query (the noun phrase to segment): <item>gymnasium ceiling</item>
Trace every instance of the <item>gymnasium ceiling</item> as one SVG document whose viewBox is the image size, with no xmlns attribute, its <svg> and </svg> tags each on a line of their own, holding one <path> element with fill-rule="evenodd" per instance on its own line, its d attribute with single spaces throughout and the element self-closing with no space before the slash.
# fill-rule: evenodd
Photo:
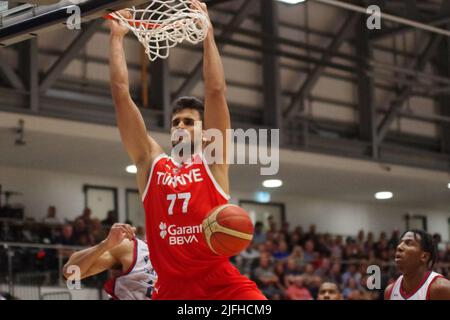
<svg viewBox="0 0 450 320">
<path fill-rule="evenodd" d="M 296 6 L 277 3 L 274 8 L 278 9 L 277 36 L 267 42 L 261 27 L 261 0 L 231 0 L 212 5 L 210 10 L 226 71 L 229 101 L 234 127 L 279 127 L 287 139 L 280 174 L 286 185 L 277 192 L 315 196 L 327 196 L 358 201 L 372 201 L 373 192 L 390 185 L 405 196 L 392 200 L 419 205 L 449 206 L 448 188 L 450 165 L 450 107 L 449 103 L 450 73 L 438 66 L 450 55 L 443 40 L 435 52 L 426 52 L 435 35 L 415 29 L 407 28 L 385 21 L 381 32 L 372 34 L 373 39 L 361 38 L 359 33 L 362 29 L 357 25 L 344 30 L 354 13 L 321 4 L 311 0 Z M 86 125 L 94 123 L 110 126 L 115 124 L 108 77 L 108 27 L 100 21 L 96 24 L 84 24 L 81 31 L 57 30 L 40 35 L 36 40 L 0 49 L 0 111 L 79 121 Z M 129 163 L 118 140 L 92 134 L 58 134 L 27 125 L 27 146 L 11 147 L 11 129 L 18 122 L 15 118 L 0 125 L 0 165 L 15 166 L 119 177 L 129 177 L 122 168 Z M 450 22 L 450 11 L 443 10 L 450 1 L 424 0 L 369 1 L 380 4 L 386 12 L 423 22 L 437 21 L 442 28 Z M 180 91 L 181 85 L 193 77 L 194 66 L 201 60 L 201 48 L 183 44 L 172 51 L 167 65 L 169 76 L 166 84 L 174 97 Z M 142 107 L 141 46 L 130 34 L 125 41 L 133 98 Z M 232 167 L 232 183 L 243 192 L 253 192 L 261 183 L 255 180 L 256 167 Z M 162 133 L 165 108 L 152 105 L 156 93 L 149 89 L 151 106 L 145 110 L 144 116 L 150 128 Z M 435 171 L 419 170 L 405 176 L 381 168 L 397 165 L 431 169 Z M 306 84 L 309 89 L 291 109 L 292 113 L 279 117 L 277 110 L 286 111 Z M 385 138 L 378 141 L 380 126 L 393 109 L 395 115 L 384 128 Z M 194 81 L 189 94 L 202 96 L 202 81 Z M 361 54 L 359 45 L 370 45 L 372 60 Z M 262 45 L 280 49 L 275 57 L 262 50 Z M 161 82 L 160 74 L 150 72 L 150 83 Z M 232 19 L 241 13 L 241 24 L 232 25 Z M 279 67 L 274 70 L 267 66 L 274 58 Z M 37 76 L 38 81 L 30 84 L 30 75 Z M 323 158 L 320 166 L 314 166 L 318 156 Z M 367 70 L 364 63 L 372 63 L 373 69 Z M 281 92 L 274 98 L 274 88 Z M 363 6 L 370 2 L 357 0 Z M 308 164 L 307 153 L 313 155 Z M 367 89 L 366 83 L 374 85 Z"/>
</svg>

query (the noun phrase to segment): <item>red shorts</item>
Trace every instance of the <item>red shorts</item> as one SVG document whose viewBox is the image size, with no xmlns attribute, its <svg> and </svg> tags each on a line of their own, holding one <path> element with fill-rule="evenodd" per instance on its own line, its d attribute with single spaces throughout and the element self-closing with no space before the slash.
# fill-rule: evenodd
<svg viewBox="0 0 450 320">
<path fill-rule="evenodd" d="M 268 300 L 257 287 L 255 283 L 244 276 L 231 264 L 228 263 L 223 266 L 212 271 L 206 274 L 201 277 L 177 279 L 176 281 L 158 281 L 152 299 L 155 300 Z"/>
</svg>

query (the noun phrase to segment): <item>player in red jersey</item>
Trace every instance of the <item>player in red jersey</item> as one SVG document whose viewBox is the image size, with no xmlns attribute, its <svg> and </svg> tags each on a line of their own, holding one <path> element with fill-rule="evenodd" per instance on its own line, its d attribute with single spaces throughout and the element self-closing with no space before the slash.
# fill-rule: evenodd
<svg viewBox="0 0 450 320">
<path fill-rule="evenodd" d="M 431 235 L 422 230 L 412 230 L 404 233 L 401 238 L 395 254 L 395 263 L 398 269 L 402 274 L 396 281 L 388 286 L 385 290 L 385 300 L 450 300 L 450 281 L 441 275 L 432 271 L 432 269 L 437 257 L 437 249 L 435 244 Z"/>
<path fill-rule="evenodd" d="M 110 68 L 112 93 L 115 104 L 118 125 L 123 143 L 129 155 L 137 167 L 137 180 L 146 215 L 147 240 L 151 254 L 151 261 L 158 276 L 152 299 L 182 299 L 247 300 L 266 299 L 258 289 L 253 281 L 241 275 L 225 256 L 216 255 L 208 247 L 202 233 L 202 222 L 210 210 L 219 205 L 227 203 L 229 199 L 229 187 L 226 145 L 226 130 L 230 128 L 230 117 L 226 99 L 226 87 L 223 67 L 211 27 L 204 42 L 204 56 L 203 71 L 205 88 L 204 111 L 202 102 L 192 97 L 178 98 L 172 113 L 171 134 L 185 129 L 193 141 L 195 121 L 203 121 L 203 129 L 216 128 L 222 133 L 224 146 L 223 163 L 207 164 L 201 152 L 193 155 L 193 159 L 175 159 L 166 155 L 156 141 L 149 135 L 139 110 L 132 100 L 129 91 L 128 73 L 123 46 L 123 39 L 128 29 L 111 20 L 110 59 Z M 192 5 L 207 13 L 206 4 L 193 0 Z M 188 140 L 181 139 L 171 143 L 175 146 Z"/>
</svg>

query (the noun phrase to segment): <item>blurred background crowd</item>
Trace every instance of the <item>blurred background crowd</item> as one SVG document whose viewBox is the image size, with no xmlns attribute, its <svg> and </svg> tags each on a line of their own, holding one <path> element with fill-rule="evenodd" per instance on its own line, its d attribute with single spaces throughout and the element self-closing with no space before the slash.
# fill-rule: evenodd
<svg viewBox="0 0 450 320">
<path fill-rule="evenodd" d="M 267 222 L 256 221 L 253 241 L 247 249 L 231 259 L 232 263 L 237 266 L 242 273 L 255 281 L 264 294 L 270 299 L 309 300 L 317 299 L 319 287 L 325 282 L 334 283 L 342 294 L 343 299 L 354 300 L 370 300 L 383 299 L 384 288 L 398 277 L 393 260 L 402 231 L 395 230 L 389 235 L 385 232 L 376 235 L 361 229 L 356 235 L 339 235 L 328 233 L 317 233 L 315 224 L 305 229 L 299 225 L 291 227 L 288 222 L 279 227 L 269 218 Z M 107 218 L 102 221 L 96 218 L 91 218 L 91 211 L 88 207 L 73 221 L 66 221 L 58 216 L 55 207 L 50 206 L 46 217 L 41 221 L 27 221 L 17 225 L 11 224 L 7 226 L 2 222 L 0 241 L 53 245 L 63 245 L 65 248 L 24 248 L 15 252 L 13 261 L 7 259 L 5 247 L 0 249 L 0 274 L 8 274 L 8 268 L 12 267 L 14 273 L 45 272 L 51 275 L 46 280 L 49 284 L 59 282 L 59 269 L 73 252 L 80 248 L 94 245 L 105 239 L 111 226 L 117 221 L 117 214 L 113 211 L 107 212 Z M 439 249 L 438 261 L 434 269 L 445 276 L 449 277 L 450 253 L 450 244 L 442 243 L 439 233 L 432 235 Z M 367 290 L 368 267 L 372 265 L 378 266 L 381 273 L 381 285 L 379 289 Z M 84 285 L 101 287 L 107 277 L 106 273 L 83 281 Z M 145 239 L 145 229 L 141 226 L 136 226 L 138 237 Z M 132 225 L 133 221 L 125 221 Z"/>
</svg>

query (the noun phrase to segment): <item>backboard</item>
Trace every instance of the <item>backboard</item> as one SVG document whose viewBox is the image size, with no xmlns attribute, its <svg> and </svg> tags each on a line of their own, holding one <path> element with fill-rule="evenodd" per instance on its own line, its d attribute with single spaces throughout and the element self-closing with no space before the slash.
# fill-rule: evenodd
<svg viewBox="0 0 450 320">
<path fill-rule="evenodd" d="M 75 14 L 79 13 L 81 23 L 94 19 L 102 17 L 109 13 L 135 5 L 139 5 L 148 1 L 142 0 L 125 1 L 123 0 L 66 0 L 56 1 L 52 0 L 36 1 L 33 0 L 29 1 L 19 1 L 21 2 L 10 1 L 9 8 L 0 12 L 0 47 L 14 44 L 37 36 L 43 33 L 54 29 L 66 27 L 70 18 Z M 48 5 L 41 5 L 45 3 Z"/>
</svg>

